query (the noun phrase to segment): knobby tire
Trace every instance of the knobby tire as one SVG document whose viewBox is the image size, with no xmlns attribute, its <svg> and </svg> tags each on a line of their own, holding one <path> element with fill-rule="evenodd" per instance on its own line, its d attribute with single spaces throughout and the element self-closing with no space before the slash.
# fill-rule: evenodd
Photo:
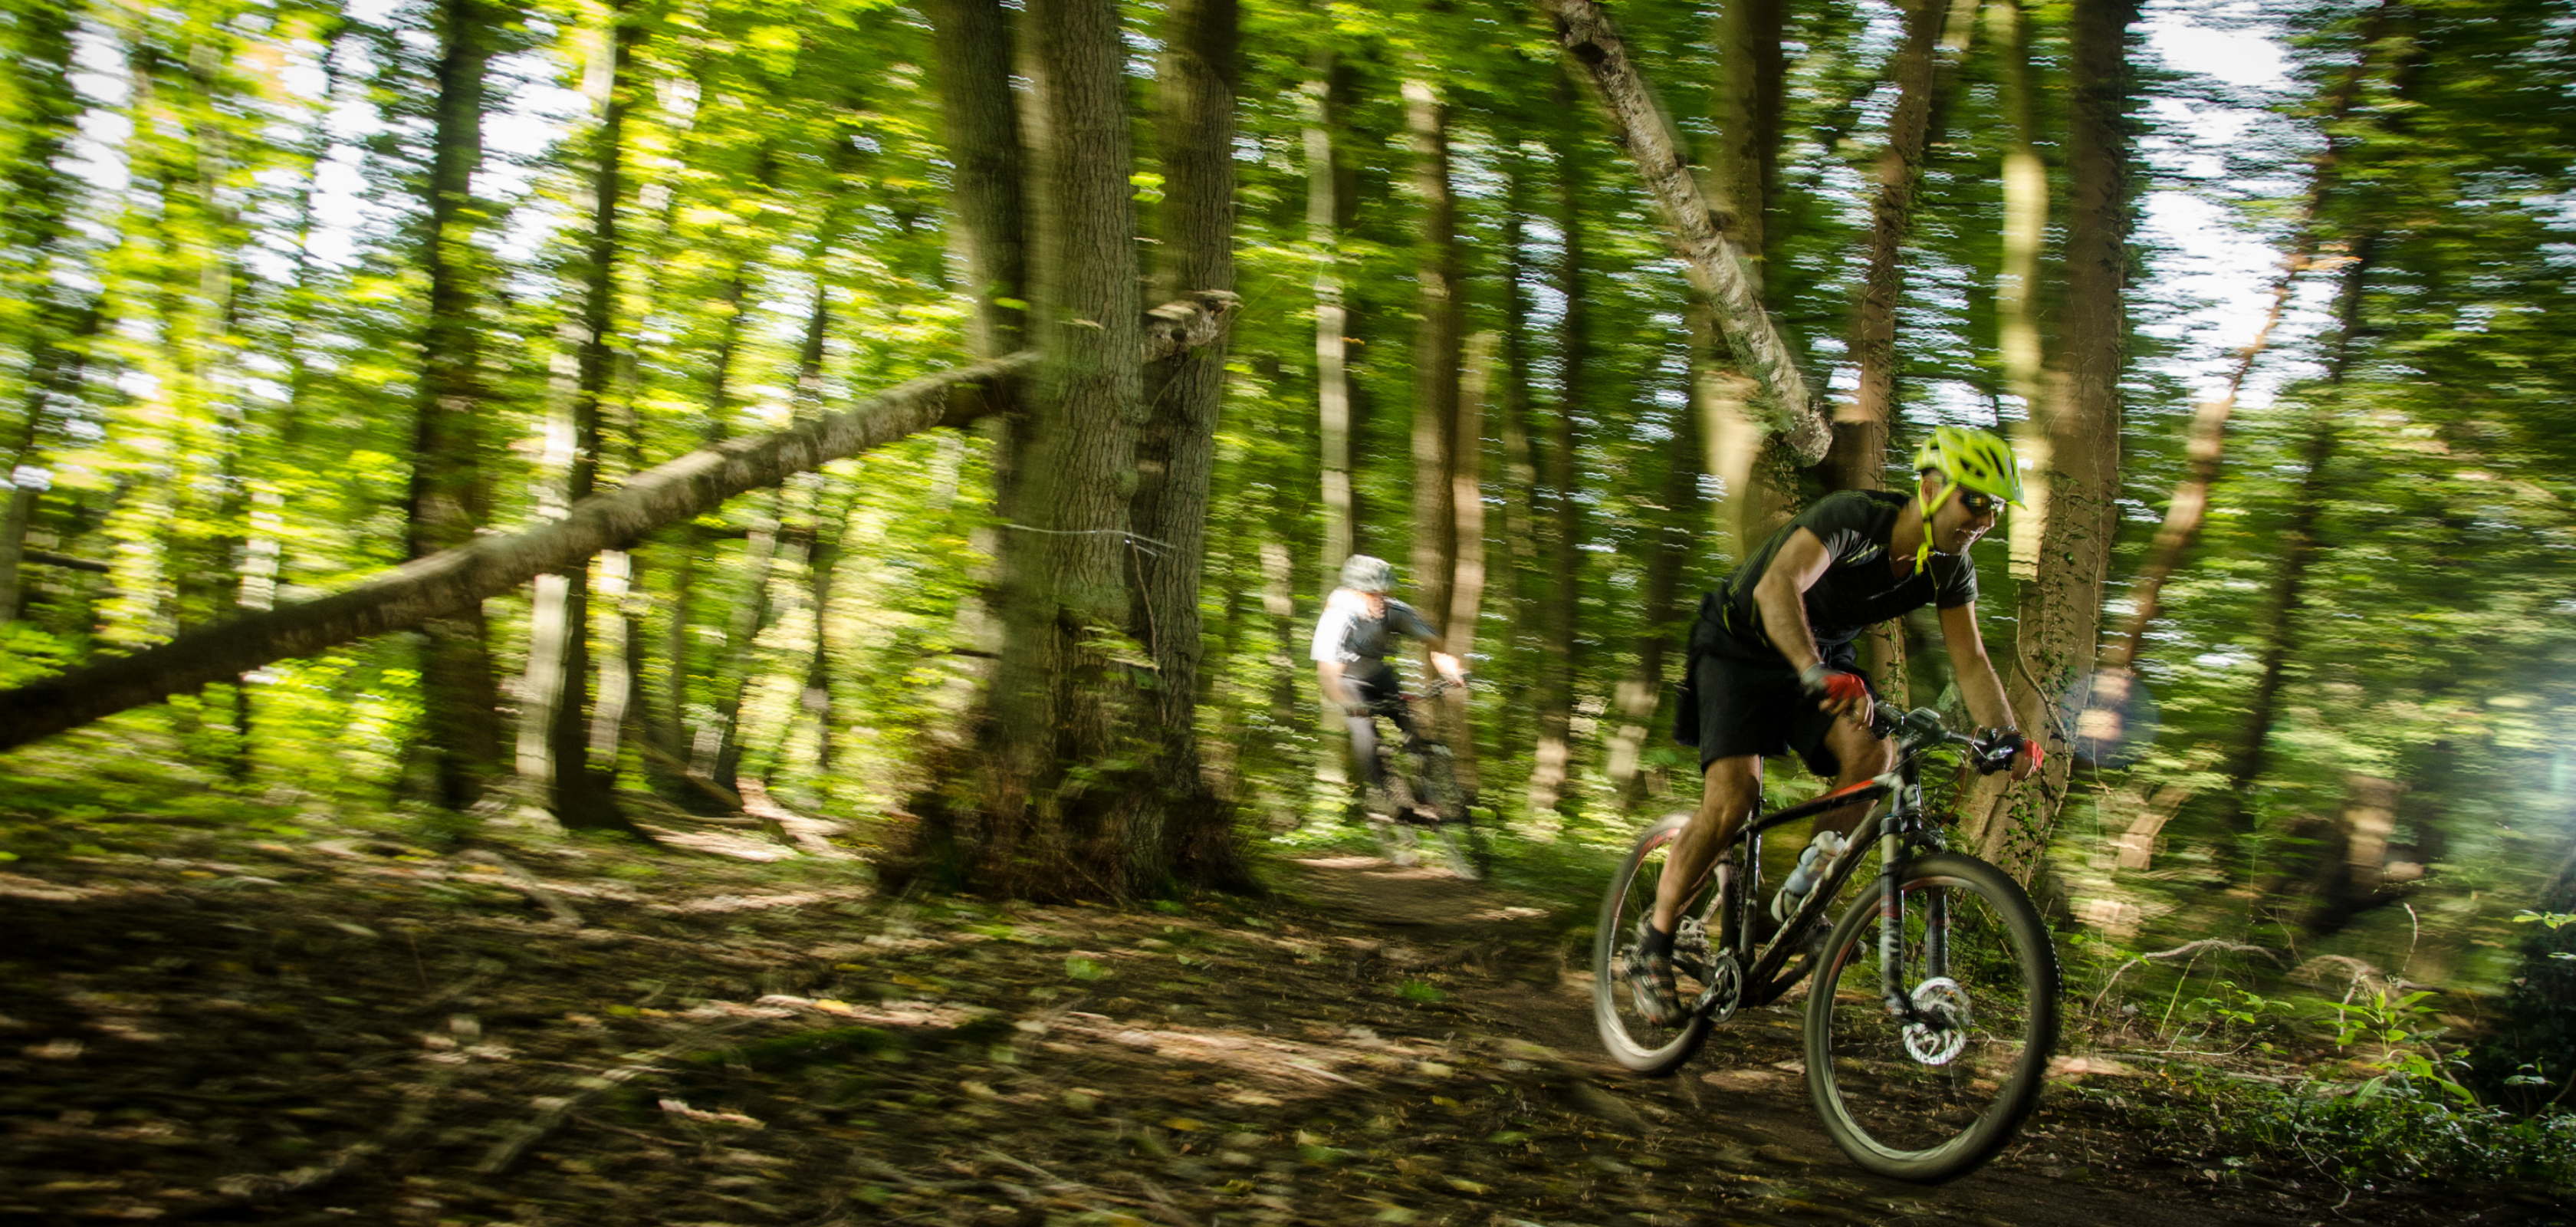
<svg viewBox="0 0 2576 1227">
<path fill-rule="evenodd" d="M 1913 859 L 1897 869 L 1904 917 L 1902 992 L 1938 1003 L 1962 1024 L 1916 1030 L 1913 1041 L 1939 1061 L 1920 1056 L 1883 1002 L 1880 972 L 1882 883 L 1875 875 L 1860 880 L 1858 896 L 1831 931 L 1808 1000 L 1805 1030 L 1806 1072 L 1811 1096 L 1828 1133 L 1856 1163 L 1875 1174 L 1928 1185 L 1954 1179 L 1983 1165 L 2012 1140 L 2037 1102 L 2059 1029 L 2059 970 L 2046 928 L 2022 888 L 2000 869 L 1965 854 L 1938 853 Z M 1930 984 L 1924 966 L 1932 901 L 1937 890 L 1948 913 L 1948 968 L 1957 993 Z"/>
</svg>

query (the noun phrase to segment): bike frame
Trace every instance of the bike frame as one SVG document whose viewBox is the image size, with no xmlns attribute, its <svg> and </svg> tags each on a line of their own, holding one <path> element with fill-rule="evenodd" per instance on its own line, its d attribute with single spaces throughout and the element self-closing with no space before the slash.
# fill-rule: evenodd
<svg viewBox="0 0 2576 1227">
<path fill-rule="evenodd" d="M 1892 1015 L 1910 1020 L 1917 1013 L 1907 992 L 1899 951 L 1904 918 L 1898 871 L 1915 850 L 1939 850 L 1944 844 L 1938 831 L 1925 820 L 1917 760 L 1924 751 L 1946 742 L 1967 741 L 1938 727 L 1883 708 L 1876 716 L 1888 734 L 1901 734 L 1897 763 L 1890 771 L 1767 815 L 1757 809 L 1719 863 L 1717 889 L 1709 910 L 1728 905 L 1714 948 L 1732 955 L 1743 970 L 1740 1006 L 1766 1004 L 1782 995 L 1805 974 L 1776 982 L 1775 977 L 1799 944 L 1790 939 L 1805 934 L 1837 899 L 1865 856 L 1846 853 L 1765 948 L 1755 951 L 1751 936 L 1752 908 L 1760 893 L 1759 870 L 1761 834 L 1776 827 L 1854 805 L 1894 798 L 1886 812 L 1865 820 L 1850 844 L 1855 850 L 1876 841 L 1880 861 L 1882 995 Z M 1936 891 L 1927 904 L 1926 970 L 1932 977 L 1947 974 L 1947 901 Z M 1713 984 L 1693 1006 L 1699 1012 L 1714 1007 L 1717 986 Z"/>
</svg>

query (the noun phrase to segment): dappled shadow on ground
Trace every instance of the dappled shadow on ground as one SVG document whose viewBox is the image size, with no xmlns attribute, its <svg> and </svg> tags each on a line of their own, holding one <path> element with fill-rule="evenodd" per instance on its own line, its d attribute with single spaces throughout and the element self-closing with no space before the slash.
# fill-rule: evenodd
<svg viewBox="0 0 2576 1227">
<path fill-rule="evenodd" d="M 2253 1188 L 2146 1158 L 2100 1121 L 2050 1113 L 1992 1169 L 1940 1190 L 1878 1182 L 1847 1166 L 1814 1125 L 1795 1066 L 1795 1014 L 1748 1011 L 1680 1078 L 1640 1081 L 1593 1060 L 1575 918 L 1428 870 L 1357 858 L 1282 865 L 1280 899 L 1208 902 L 1179 913 L 873 899 L 844 866 L 743 866 L 694 862 L 657 874 L 629 855 L 557 845 L 441 856 L 379 840 L 232 847 L 222 860 L 90 858 L 0 876 L 0 1157 L 0 1219 L 150 1218 L 277 1222 L 1209 1224 L 1302 1223 L 1631 1224 L 1931 1221 L 2154 1225 L 2323 1222 L 2343 1190 Z M 2422 1203 L 2357 1192 L 2339 1215 L 2379 1222 L 2428 1216 Z M 2502 1201 L 2477 1222 L 2545 1221 L 2547 1212 Z"/>
</svg>

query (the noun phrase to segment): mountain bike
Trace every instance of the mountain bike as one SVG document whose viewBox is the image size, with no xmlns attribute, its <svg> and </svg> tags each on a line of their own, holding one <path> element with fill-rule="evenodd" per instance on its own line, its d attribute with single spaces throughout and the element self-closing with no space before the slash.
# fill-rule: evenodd
<svg viewBox="0 0 2576 1227">
<path fill-rule="evenodd" d="M 1399 865 L 1411 865 L 1425 853 L 1459 878 L 1477 880 L 1491 867 L 1488 834 L 1475 823 L 1475 798 L 1457 779 L 1452 751 L 1439 741 L 1418 731 L 1407 735 L 1400 746 L 1380 737 L 1377 748 L 1384 800 L 1372 799 L 1371 810 L 1381 806 L 1389 812 L 1370 815 L 1388 860 Z M 1406 705 L 1416 731 L 1424 727 L 1423 706 L 1449 690 L 1463 688 L 1467 682 L 1439 678 L 1418 694 L 1407 692 L 1372 707 L 1372 715 L 1394 716 L 1394 701 Z"/>
<path fill-rule="evenodd" d="M 1673 956 L 1686 1013 L 1671 1026 L 1660 1025 L 1622 973 L 1643 920 L 1651 914 L 1664 859 L 1690 816 L 1669 816 L 1642 834 L 1606 893 L 1594 944 L 1595 1019 L 1608 1055 L 1630 1071 L 1670 1075 L 1696 1054 L 1713 1028 L 1741 1009 L 1776 1002 L 1812 975 L 1805 1006 L 1804 1073 L 1812 1101 L 1833 1140 L 1861 1167 L 1883 1176 L 1929 1184 L 1953 1179 L 1982 1165 L 2011 1140 L 2035 1105 L 2058 1034 L 2060 973 L 2048 933 L 2025 892 L 2008 874 L 1973 856 L 1944 850 L 1943 832 L 1923 807 L 1919 777 L 1923 756 L 1937 748 L 1963 746 L 1970 764 L 1986 774 L 2010 766 L 2014 745 L 2004 739 L 1977 740 L 1946 731 L 1936 712 L 1872 704 L 1871 730 L 1897 739 L 1897 763 L 1889 772 L 1768 815 L 1756 812 L 1683 908 Z M 1774 936 L 1756 939 L 1761 836 L 1780 825 L 1882 798 L 1891 804 L 1855 831 L 1850 844 Z M 1847 885 L 1857 879 L 1863 887 L 1819 942 L 1814 934 Z M 1874 843 L 1880 864 L 1872 876 L 1856 872 Z"/>
</svg>

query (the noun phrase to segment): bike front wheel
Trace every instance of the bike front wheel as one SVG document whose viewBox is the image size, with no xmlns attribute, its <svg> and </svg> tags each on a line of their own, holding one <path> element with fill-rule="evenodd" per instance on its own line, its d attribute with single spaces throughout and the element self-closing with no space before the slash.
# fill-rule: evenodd
<svg viewBox="0 0 2576 1227">
<path fill-rule="evenodd" d="M 1694 1012 L 1670 1027 L 1653 1021 L 1630 987 L 1623 969 L 1637 941 L 1640 922 L 1652 913 L 1660 878 L 1672 847 L 1690 818 L 1676 813 L 1646 830 L 1622 863 L 1605 896 L 1596 928 L 1592 965 L 1596 1025 L 1605 1050 L 1614 1061 L 1627 1069 L 1655 1076 L 1669 1075 L 1696 1054 L 1713 1025 L 1707 1015 Z M 1707 940 L 1696 920 L 1687 920 L 1684 928 L 1696 936 L 1692 945 L 1677 944 L 1675 960 L 1679 993 L 1686 1006 L 1706 986 L 1697 976 L 1706 970 Z M 1695 917 L 1707 887 L 1681 910 L 1685 918 Z"/>
<path fill-rule="evenodd" d="M 1489 867 L 1488 855 L 1474 826 L 1472 808 L 1456 776 L 1453 757 L 1448 747 L 1434 744 L 1420 753 L 1418 798 L 1434 820 L 1427 842 L 1435 848 L 1435 856 L 1453 875 L 1468 880 L 1478 880 Z"/>
<path fill-rule="evenodd" d="M 1877 878 L 1864 881 L 1865 895 L 1843 914 L 1827 940 L 1808 1001 L 1805 1038 L 1807 1078 L 1813 1101 L 1830 1135 L 1855 1162 L 1878 1175 L 1926 1184 L 1951 1180 L 1984 1164 L 2012 1139 L 2036 1103 L 2057 1038 L 2059 972 L 2047 931 L 2023 889 L 2002 871 L 1972 856 L 1939 852 L 1900 865 L 1896 987 L 1908 1004 L 1902 1015 L 1889 1007 L 1882 978 L 1884 893 Z"/>
</svg>

